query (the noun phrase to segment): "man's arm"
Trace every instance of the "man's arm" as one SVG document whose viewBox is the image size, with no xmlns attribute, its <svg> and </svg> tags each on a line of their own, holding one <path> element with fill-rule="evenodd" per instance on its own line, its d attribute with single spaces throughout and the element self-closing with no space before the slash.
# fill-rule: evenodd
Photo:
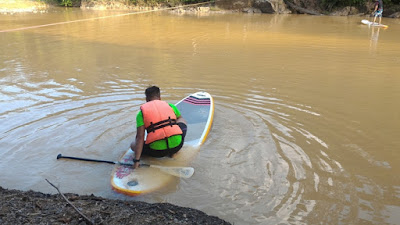
<svg viewBox="0 0 400 225">
<path fill-rule="evenodd" d="M 182 123 L 187 124 L 186 120 L 181 116 L 180 115 L 177 119 L 177 123 Z"/>
<path fill-rule="evenodd" d="M 134 149 L 132 149 L 135 153 L 135 159 L 138 160 L 140 159 L 142 153 L 144 142 L 145 131 L 145 127 L 143 126 L 139 126 L 141 127 L 137 127 L 137 131 L 135 145 Z M 135 162 L 133 167 L 136 169 L 139 165 L 139 162 Z"/>
</svg>

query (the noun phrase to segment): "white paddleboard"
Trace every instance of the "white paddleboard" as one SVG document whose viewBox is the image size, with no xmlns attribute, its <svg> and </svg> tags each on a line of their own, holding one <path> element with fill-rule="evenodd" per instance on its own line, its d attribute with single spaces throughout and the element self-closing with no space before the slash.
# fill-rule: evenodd
<svg viewBox="0 0 400 225">
<path fill-rule="evenodd" d="M 152 165 L 158 165 L 168 167 L 186 166 L 194 157 L 206 139 L 212 124 L 214 112 L 214 104 L 213 99 L 209 93 L 205 92 L 196 92 L 179 101 L 176 105 L 180 111 L 182 116 L 187 122 L 188 129 L 183 147 L 173 158 L 166 157 L 162 158 L 142 157 L 141 162 Z M 111 184 L 113 189 L 117 192 L 132 196 L 151 192 L 159 189 L 167 185 L 174 180 L 174 176 L 167 174 L 156 168 L 141 167 L 135 170 L 128 166 L 117 165 L 114 169 L 111 175 Z M 134 153 L 130 149 L 121 157 L 120 162 L 131 163 L 134 157 Z"/>
<path fill-rule="evenodd" d="M 389 26 L 382 24 L 380 24 L 375 22 L 375 23 L 371 21 L 367 20 L 363 19 L 365 20 L 363 20 L 360 22 L 366 25 L 377 27 L 389 28 L 387 27 Z"/>
</svg>

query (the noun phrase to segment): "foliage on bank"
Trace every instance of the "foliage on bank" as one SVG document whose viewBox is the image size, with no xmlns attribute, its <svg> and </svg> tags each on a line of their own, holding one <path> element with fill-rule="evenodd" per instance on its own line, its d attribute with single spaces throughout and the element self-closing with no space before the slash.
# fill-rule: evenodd
<svg viewBox="0 0 400 225">
<path fill-rule="evenodd" d="M 285 0 L 277 4 L 282 4 L 282 8 L 277 9 L 270 9 L 272 4 L 276 5 L 278 1 L 262 0 L 25 0 L 30 2 L 45 3 L 70 7 L 79 7 L 82 5 L 89 5 L 90 2 L 93 5 L 111 5 L 117 2 L 123 5 L 144 7 L 151 6 L 165 6 L 169 7 L 179 5 L 184 5 L 210 1 L 215 2 L 216 6 L 222 9 L 231 9 L 242 10 L 234 7 L 242 5 L 242 9 L 248 7 L 253 7 L 261 9 L 261 12 L 268 13 L 290 13 L 290 10 L 279 10 L 287 8 L 291 9 L 293 13 L 302 13 L 319 15 L 324 14 L 329 15 L 333 12 L 337 12 L 339 10 L 348 8 L 352 9 L 356 7 L 356 11 L 344 13 L 343 15 L 349 15 L 357 13 L 372 13 L 374 0 Z M 400 17 L 400 0 L 383 0 L 384 6 L 384 16 L 396 18 Z M 258 7 L 267 5 L 267 11 Z M 8 0 L 0 0 L 0 2 Z"/>
<path fill-rule="evenodd" d="M 360 6 L 364 5 L 368 2 L 372 2 L 375 0 L 311 0 L 305 1 L 299 0 L 301 1 L 292 0 L 292 2 L 296 4 L 296 3 L 305 4 L 308 2 L 312 2 L 316 4 L 321 6 L 321 8 L 328 9 L 338 8 L 342 7 L 351 6 Z M 178 4 L 191 4 L 195 3 L 204 2 L 208 0 L 125 0 L 125 2 L 136 5 L 145 5 L 168 4 L 174 5 Z M 86 0 L 35 0 L 39 2 L 56 3 L 63 6 L 77 6 L 81 5 L 81 2 Z M 400 4 L 400 0 L 383 0 L 384 5 L 389 5 L 391 6 Z M 90 0 L 96 2 L 107 2 L 111 0 Z"/>
<path fill-rule="evenodd" d="M 140 5 L 168 5 L 189 4 L 204 2 L 208 1 L 206 0 L 124 0 L 127 4 Z M 36 0 L 39 1 L 55 2 L 62 6 L 71 7 L 73 7 L 80 6 L 83 0 Z M 111 0 L 92 0 L 90 1 L 97 2 L 103 2 L 107 3 Z"/>
<path fill-rule="evenodd" d="M 313 0 L 315 1 L 324 9 L 330 11 L 333 9 L 338 8 L 349 6 L 353 6 L 357 7 L 364 6 L 366 3 L 371 2 L 371 3 L 375 1 L 373 0 Z M 384 7 L 385 6 L 391 6 L 398 5 L 400 4 L 400 0 L 383 0 Z"/>
</svg>

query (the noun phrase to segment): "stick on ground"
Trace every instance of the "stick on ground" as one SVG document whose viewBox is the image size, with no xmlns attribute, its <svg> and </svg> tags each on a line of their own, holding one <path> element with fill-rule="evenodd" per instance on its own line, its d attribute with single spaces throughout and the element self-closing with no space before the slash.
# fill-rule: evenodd
<svg viewBox="0 0 400 225">
<path fill-rule="evenodd" d="M 67 202 L 67 203 L 71 205 L 75 210 L 76 211 L 88 222 L 91 224 L 93 224 L 95 223 L 86 216 L 82 213 L 81 214 L 80 210 L 75 207 L 60 191 L 59 188 L 58 188 L 47 179 L 45 179 L 49 184 L 55 188 L 58 192 Z"/>
</svg>

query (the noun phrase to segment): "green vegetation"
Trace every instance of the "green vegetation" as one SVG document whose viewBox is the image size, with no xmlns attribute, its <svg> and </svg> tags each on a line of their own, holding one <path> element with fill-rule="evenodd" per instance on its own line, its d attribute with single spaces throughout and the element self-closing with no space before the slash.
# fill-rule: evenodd
<svg viewBox="0 0 400 225">
<path fill-rule="evenodd" d="M 188 4 L 192 4 L 196 3 L 205 2 L 209 0 L 127 0 L 125 1 L 135 5 L 155 5 L 162 4 L 171 5 Z M 35 1 L 50 2 L 55 2 L 60 5 L 70 7 L 75 6 L 79 6 L 82 0 L 37 0 Z M 108 0 L 96 0 L 100 2 L 105 1 L 105 2 Z"/>
<path fill-rule="evenodd" d="M 304 4 L 308 4 L 310 1 L 321 8 L 322 10 L 330 12 L 336 9 L 348 6 L 365 7 L 368 2 L 372 4 L 375 0 L 300 0 L 298 4 L 302 5 Z M 210 0 L 118 0 L 124 2 L 131 4 L 143 6 L 166 5 L 172 6 L 198 3 L 210 1 Z M 76 6 L 80 6 L 80 3 L 85 0 L 33 0 L 33 1 L 50 3 L 70 7 Z M 397 10 L 400 6 L 400 0 L 383 0 L 385 7 L 390 7 Z M 87 0 L 85 1 L 90 1 L 105 2 L 116 1 L 114 0 Z M 289 0 L 287 1 L 293 2 L 293 0 Z M 216 1 L 212 0 L 211 1 Z"/>
<path fill-rule="evenodd" d="M 58 5 L 71 7 L 74 6 L 79 6 L 82 0 L 31 0 L 33 1 L 46 3 L 51 4 L 58 4 Z"/>
<path fill-rule="evenodd" d="M 179 4 L 180 0 L 129 0 L 129 2 L 135 5 L 152 5 L 163 4 L 167 4 L 174 5 Z"/>
<path fill-rule="evenodd" d="M 72 6 L 72 0 L 61 0 L 61 3 L 60 4 L 64 6 Z"/>
<path fill-rule="evenodd" d="M 81 1 L 82 0 L 57 0 L 58 3 L 63 6 L 67 6 L 70 7 L 80 5 Z"/>
<path fill-rule="evenodd" d="M 355 6 L 357 7 L 365 5 L 366 2 L 373 2 L 373 0 L 321 0 L 321 5 L 323 9 L 330 11 L 335 8 L 338 8 L 348 6 Z M 391 5 L 400 4 L 400 0 L 383 0 L 384 6 L 386 5 L 391 6 Z"/>
<path fill-rule="evenodd" d="M 191 4 L 203 2 L 205 2 L 208 0 L 129 0 L 129 2 L 135 5 L 156 5 L 161 4 L 172 5 L 187 4 Z"/>
</svg>

